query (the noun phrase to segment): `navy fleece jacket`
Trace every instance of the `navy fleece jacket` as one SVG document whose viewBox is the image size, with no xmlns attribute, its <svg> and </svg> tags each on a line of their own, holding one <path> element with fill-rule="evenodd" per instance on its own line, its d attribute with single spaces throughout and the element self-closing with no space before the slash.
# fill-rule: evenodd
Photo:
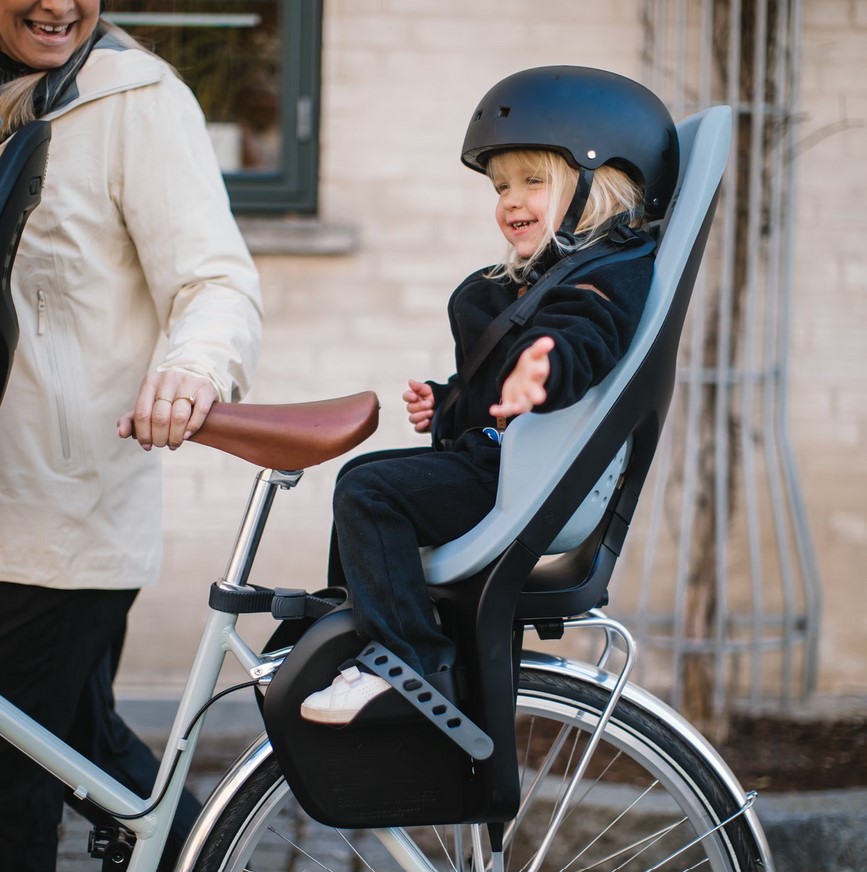
<svg viewBox="0 0 867 872">
<path fill-rule="evenodd" d="M 541 336 L 551 336 L 556 344 L 550 355 L 551 371 L 546 383 L 547 401 L 533 411 L 545 412 L 563 408 L 580 400 L 588 389 L 603 379 L 625 353 L 636 331 L 648 295 L 653 267 L 653 255 L 600 267 L 581 276 L 577 283 L 596 287 L 602 294 L 566 283 L 545 290 L 533 318 L 522 328 L 515 327 L 505 335 L 471 378 L 470 383 L 439 424 L 439 437 L 451 440 L 470 429 L 495 425 L 487 409 L 499 400 L 503 382 L 514 367 L 520 354 Z M 516 299 L 520 286 L 506 279 L 492 280 L 484 277 L 484 269 L 467 278 L 453 293 L 447 308 L 455 344 L 456 367 L 458 372 L 490 322 Z M 443 402 L 456 376 L 452 376 L 446 384 L 432 383 L 436 406 Z"/>
</svg>

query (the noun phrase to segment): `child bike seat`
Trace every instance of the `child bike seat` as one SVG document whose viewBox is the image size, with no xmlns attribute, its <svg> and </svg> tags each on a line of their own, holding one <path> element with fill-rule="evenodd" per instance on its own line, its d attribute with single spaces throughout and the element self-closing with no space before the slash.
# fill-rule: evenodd
<svg viewBox="0 0 867 872">
<path fill-rule="evenodd" d="M 679 127 L 682 174 L 656 259 L 648 302 L 631 348 L 606 379 L 572 407 L 554 413 L 519 415 L 505 433 L 497 499 L 493 511 L 469 533 L 448 544 L 421 552 L 443 629 L 456 641 L 462 681 L 455 684 L 455 712 L 443 705 L 446 730 L 411 709 L 401 720 L 378 712 L 337 729 L 303 721 L 299 708 L 306 695 L 324 686 L 344 660 L 357 656 L 360 640 L 348 600 L 311 625 L 288 653 L 266 693 L 264 717 L 276 756 L 297 800 L 313 818 L 335 827 L 422 825 L 473 821 L 500 825 L 516 816 L 521 798 L 515 738 L 515 675 L 524 623 L 533 622 L 554 634 L 561 617 L 584 613 L 602 600 L 656 446 L 673 390 L 678 340 L 709 229 L 729 146 L 731 112 L 720 106 L 686 120 Z M 451 739 L 447 731 L 467 719 L 482 735 L 482 753 L 475 752 L 475 744 Z M 541 555 L 562 551 L 562 555 L 539 569 Z"/>
<path fill-rule="evenodd" d="M 667 220 L 662 229 L 648 300 L 636 334 L 626 354 L 608 376 L 571 407 L 551 413 L 519 415 L 504 434 L 497 499 L 494 509 L 469 533 L 443 546 L 423 549 L 423 564 L 430 585 L 445 585 L 468 578 L 488 566 L 517 543 L 534 557 L 554 553 L 564 556 L 535 570 L 520 598 L 520 617 L 573 615 L 585 612 L 603 600 L 607 583 L 655 449 L 673 391 L 677 349 L 685 314 L 703 253 L 730 144 L 731 109 L 718 105 L 677 124 L 681 156 L 680 176 Z M 575 578 L 578 565 L 588 568 L 589 576 Z"/>
</svg>

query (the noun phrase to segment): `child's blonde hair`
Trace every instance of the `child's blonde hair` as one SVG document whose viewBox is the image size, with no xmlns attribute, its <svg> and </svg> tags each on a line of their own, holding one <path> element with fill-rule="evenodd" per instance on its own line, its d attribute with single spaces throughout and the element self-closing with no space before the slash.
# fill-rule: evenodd
<svg viewBox="0 0 867 872">
<path fill-rule="evenodd" d="M 506 277 L 520 283 L 552 242 L 565 253 L 573 249 L 557 236 L 557 210 L 565 192 L 570 195 L 575 190 L 578 180 L 578 171 L 572 168 L 560 154 L 552 151 L 516 149 L 493 154 L 487 165 L 487 174 L 493 179 L 497 167 L 505 160 L 517 160 L 521 171 L 547 180 L 550 192 L 547 214 L 545 216 L 545 232 L 537 248 L 529 258 L 521 258 L 511 245 L 502 263 L 485 275 L 490 278 Z M 595 171 L 587 202 L 574 234 L 577 238 L 576 248 L 584 248 L 596 242 L 601 236 L 600 229 L 609 219 L 621 213 L 626 213 L 629 226 L 636 227 L 643 223 L 643 193 L 641 187 L 623 171 L 609 165 L 604 165 Z"/>
</svg>

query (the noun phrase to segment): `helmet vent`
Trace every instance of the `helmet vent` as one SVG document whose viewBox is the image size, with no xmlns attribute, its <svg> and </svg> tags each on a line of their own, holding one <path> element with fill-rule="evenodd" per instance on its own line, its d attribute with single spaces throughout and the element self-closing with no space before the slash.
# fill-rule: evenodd
<svg viewBox="0 0 867 872">
<path fill-rule="evenodd" d="M 509 116 L 511 110 L 511 106 L 499 106 L 497 110 L 496 117 L 501 118 L 505 118 Z"/>
</svg>

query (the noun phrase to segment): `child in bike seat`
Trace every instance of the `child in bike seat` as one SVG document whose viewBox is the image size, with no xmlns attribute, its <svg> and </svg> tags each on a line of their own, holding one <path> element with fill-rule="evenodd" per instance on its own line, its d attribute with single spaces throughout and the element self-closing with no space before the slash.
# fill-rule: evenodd
<svg viewBox="0 0 867 872">
<path fill-rule="evenodd" d="M 358 631 L 365 638 L 379 643 L 421 676 L 432 676 L 455 666 L 456 646 L 440 629 L 427 590 L 418 547 L 443 544 L 465 534 L 490 512 L 496 499 L 501 439 L 509 439 L 508 421 L 528 411 L 544 413 L 570 406 L 605 377 L 625 353 L 637 329 L 651 281 L 654 245 L 645 225 L 665 215 L 679 173 L 677 137 L 672 118 L 661 102 L 640 84 L 606 71 L 570 66 L 535 68 L 514 74 L 491 88 L 472 116 L 462 150 L 463 164 L 490 177 L 496 196 L 495 219 L 508 245 L 503 262 L 471 274 L 452 294 L 447 310 L 455 343 L 456 373 L 444 384 L 411 380 L 403 396 L 414 430 L 432 435 L 431 448 L 375 453 L 349 462 L 340 475 L 334 492 L 334 549 L 330 581 L 344 581 L 350 592 Z M 346 664 L 329 686 L 308 696 L 301 705 L 303 719 L 337 726 L 351 722 L 368 703 L 391 689 L 388 681 L 356 664 Z M 502 314 L 533 299 L 525 324 L 490 325 Z"/>
</svg>

